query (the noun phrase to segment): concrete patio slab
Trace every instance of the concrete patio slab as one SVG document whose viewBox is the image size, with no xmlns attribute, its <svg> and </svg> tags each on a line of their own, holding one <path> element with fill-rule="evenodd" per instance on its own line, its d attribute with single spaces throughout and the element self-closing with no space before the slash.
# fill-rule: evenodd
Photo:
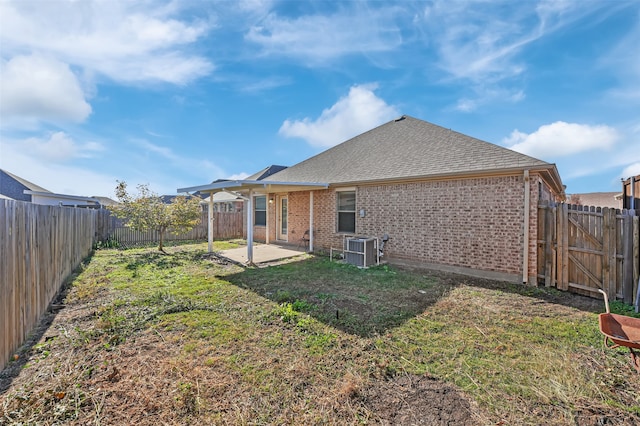
<svg viewBox="0 0 640 426">
<path fill-rule="evenodd" d="M 298 256 L 305 254 L 305 252 L 288 247 L 271 244 L 254 244 L 253 249 L 253 260 L 254 264 L 266 263 Z M 246 264 L 248 259 L 247 256 L 247 246 L 221 251 L 220 255 L 237 263 Z"/>
</svg>

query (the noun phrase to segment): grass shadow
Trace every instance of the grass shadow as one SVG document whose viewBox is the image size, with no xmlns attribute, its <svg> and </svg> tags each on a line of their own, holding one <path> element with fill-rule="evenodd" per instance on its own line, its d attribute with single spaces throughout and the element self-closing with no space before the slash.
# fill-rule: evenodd
<svg viewBox="0 0 640 426">
<path fill-rule="evenodd" d="M 518 309 L 517 303 L 531 303 L 531 298 L 538 299 L 540 303 L 551 303 L 590 312 L 602 312 L 603 306 L 600 300 L 547 288 L 491 280 L 446 272 L 387 265 L 382 265 L 366 269 L 360 269 L 351 265 L 330 261 L 325 257 L 317 256 L 312 258 L 266 267 L 248 269 L 222 277 L 234 285 L 250 290 L 291 310 L 307 313 L 319 321 L 348 333 L 366 337 L 383 334 L 422 313 L 429 307 L 445 297 L 456 287 L 467 286 L 482 288 L 526 297 L 525 302 L 514 302 L 514 309 Z"/>
<path fill-rule="evenodd" d="M 345 332 L 363 337 L 368 337 L 384 333 L 421 313 L 450 290 L 450 286 L 442 285 L 440 281 L 426 274 L 419 274 L 384 265 L 365 269 L 360 269 L 351 265 L 331 261 L 324 257 L 314 257 L 261 268 L 252 268 L 222 277 L 236 286 L 247 289 L 290 309 L 308 314 L 320 321 Z"/>
</svg>

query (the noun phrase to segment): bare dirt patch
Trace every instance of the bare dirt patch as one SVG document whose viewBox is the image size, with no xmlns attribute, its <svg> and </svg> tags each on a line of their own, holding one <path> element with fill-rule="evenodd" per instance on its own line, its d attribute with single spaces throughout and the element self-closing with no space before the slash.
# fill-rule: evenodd
<svg viewBox="0 0 640 426">
<path fill-rule="evenodd" d="M 169 258 L 145 252 L 99 254 L 73 284 L 61 310 L 49 313 L 16 362 L 0 373 L 0 424 L 141 424 L 326 424 L 449 425 L 544 424 L 555 425 L 640 425 L 640 380 L 628 365 L 628 354 L 602 350 L 594 313 L 602 307 L 600 301 L 573 295 L 429 271 L 376 270 L 364 271 L 344 268 L 316 259 L 247 271 L 189 251 Z"/>
<path fill-rule="evenodd" d="M 378 416 L 381 423 L 397 425 L 471 425 L 482 424 L 481 414 L 474 402 L 460 392 L 457 388 L 427 376 L 400 375 L 388 380 L 376 382 L 363 392 L 362 398 L 365 404 Z"/>
</svg>

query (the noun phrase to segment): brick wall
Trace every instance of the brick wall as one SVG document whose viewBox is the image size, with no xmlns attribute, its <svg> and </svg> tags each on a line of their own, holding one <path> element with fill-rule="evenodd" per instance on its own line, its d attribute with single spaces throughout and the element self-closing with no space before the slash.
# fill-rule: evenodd
<svg viewBox="0 0 640 426">
<path fill-rule="evenodd" d="M 391 238 L 385 246 L 385 256 L 394 259 L 473 269 L 522 277 L 523 259 L 524 177 L 520 175 L 381 185 L 357 186 L 356 191 L 356 234 L 379 237 L 386 233 Z M 336 192 L 339 188 L 314 191 L 314 246 L 316 250 L 342 247 L 343 235 L 336 232 Z M 535 282 L 537 255 L 537 200 L 553 197 L 539 175 L 530 174 L 529 266 L 528 275 Z M 289 192 L 289 242 L 297 243 L 309 226 L 309 192 Z M 275 203 L 269 206 L 270 240 L 275 241 Z M 365 216 L 360 218 L 359 210 L 364 208 Z"/>
<path fill-rule="evenodd" d="M 357 231 L 362 234 L 380 236 L 385 233 L 389 234 L 390 240 L 385 247 L 385 252 L 389 257 L 438 264 L 512 274 L 518 274 L 522 269 L 523 217 L 523 180 L 521 176 L 468 179 L 366 187 L 358 188 L 357 198 L 358 208 L 364 208 L 367 215 L 363 218 L 357 217 Z"/>
</svg>

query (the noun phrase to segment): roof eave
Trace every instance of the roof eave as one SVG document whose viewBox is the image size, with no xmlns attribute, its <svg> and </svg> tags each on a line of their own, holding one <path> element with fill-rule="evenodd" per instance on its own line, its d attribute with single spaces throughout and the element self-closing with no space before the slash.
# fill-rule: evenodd
<svg viewBox="0 0 640 426">
<path fill-rule="evenodd" d="M 230 181 L 220 182 L 197 186 L 181 188 L 176 189 L 178 193 L 192 192 L 199 191 L 207 193 L 219 192 L 223 190 L 240 191 L 255 189 L 262 189 L 267 190 L 291 187 L 299 187 L 301 190 L 304 189 L 312 190 L 317 189 L 325 189 L 329 187 L 329 183 L 309 182 L 289 182 L 275 181 L 253 180 L 236 180 L 234 181 Z"/>
<path fill-rule="evenodd" d="M 23 191 L 24 194 L 33 195 L 39 196 L 47 198 L 59 198 L 78 201 L 83 201 L 96 203 L 100 205 L 100 201 L 95 198 L 91 197 L 79 196 L 65 194 L 61 194 L 49 192 L 36 191 L 28 190 Z"/>
<path fill-rule="evenodd" d="M 507 176 L 521 173 L 525 170 L 536 172 L 543 172 L 545 171 L 549 173 L 549 178 L 555 189 L 562 192 L 562 186 L 561 181 L 554 164 L 545 164 L 547 165 L 524 166 L 508 168 L 477 170 L 471 170 L 459 172 L 401 177 L 352 181 L 331 182 L 330 187 L 350 186 L 366 184 L 366 185 L 396 183 L 412 181 L 443 180 L 478 177 L 495 176 Z"/>
</svg>

